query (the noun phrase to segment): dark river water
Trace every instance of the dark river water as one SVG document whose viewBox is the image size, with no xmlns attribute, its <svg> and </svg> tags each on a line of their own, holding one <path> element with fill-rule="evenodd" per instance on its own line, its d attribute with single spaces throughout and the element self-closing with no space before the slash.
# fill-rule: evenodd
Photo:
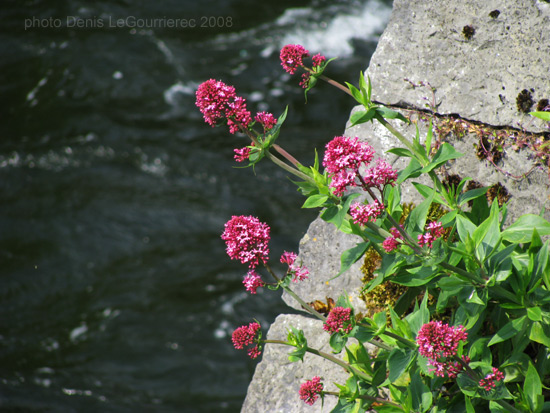
<svg viewBox="0 0 550 413">
<path fill-rule="evenodd" d="M 303 200 L 282 171 L 265 162 L 255 170 L 234 168 L 233 148 L 247 145 L 246 139 L 206 125 L 194 104 L 197 85 L 212 77 L 236 86 L 238 94 L 247 97 L 250 111 L 267 110 L 279 115 L 288 103 L 290 111 L 279 142 L 305 164 L 312 162 L 314 146 L 320 150 L 331 137 L 341 134 L 354 102 L 324 83 L 312 93 L 306 106 L 298 77 L 289 77 L 280 66 L 277 52 L 286 43 L 300 43 L 314 53 L 341 57 L 328 70 L 335 79 L 356 83 L 360 69 L 364 70 L 390 15 L 391 1 L 366 0 L 362 1 L 165 1 L 3 0 L 0 10 L 0 346 L 0 412 L 239 412 L 255 365 L 242 351 L 233 350 L 230 338 L 233 329 L 256 318 L 267 328 L 279 312 L 288 312 L 276 293 L 246 294 L 241 282 L 247 268 L 229 259 L 220 236 L 225 222 L 233 215 L 254 214 L 272 227 L 271 257 L 294 250 L 316 212 L 299 208 Z"/>
</svg>

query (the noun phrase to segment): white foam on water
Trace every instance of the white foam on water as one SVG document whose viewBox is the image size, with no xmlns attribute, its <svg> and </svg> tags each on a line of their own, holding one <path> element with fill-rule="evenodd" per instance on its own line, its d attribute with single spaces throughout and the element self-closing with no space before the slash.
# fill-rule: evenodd
<svg viewBox="0 0 550 413">
<path fill-rule="evenodd" d="M 183 82 L 179 81 L 172 85 L 164 91 L 163 96 L 166 103 L 172 106 L 174 105 L 178 105 L 180 101 L 182 95 L 187 96 L 194 96 L 198 85 L 197 83 L 193 82 L 181 83 Z"/>
<path fill-rule="evenodd" d="M 351 42 L 354 38 L 365 40 L 377 40 L 377 34 L 384 30 L 391 13 L 391 8 L 377 1 L 368 1 L 356 14 L 340 14 L 316 28 L 298 28 L 283 36 L 280 47 L 289 44 L 301 44 L 313 54 L 320 53 L 328 57 L 344 57 L 352 55 L 354 50 Z M 284 25 L 298 21 L 307 14 L 309 9 L 288 9 L 278 20 L 279 24 Z"/>
<path fill-rule="evenodd" d="M 74 328 L 70 333 L 70 340 L 73 342 L 77 341 L 80 337 L 87 333 L 88 329 L 87 325 L 84 323 L 78 327 Z"/>
</svg>

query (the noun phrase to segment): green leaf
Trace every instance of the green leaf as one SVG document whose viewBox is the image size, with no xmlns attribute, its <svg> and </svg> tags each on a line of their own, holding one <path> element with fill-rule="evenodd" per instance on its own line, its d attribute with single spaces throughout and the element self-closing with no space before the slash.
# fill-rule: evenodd
<svg viewBox="0 0 550 413">
<path fill-rule="evenodd" d="M 516 244 L 512 244 L 495 254 L 490 255 L 486 263 L 488 270 L 488 272 L 495 281 L 499 283 L 504 281 L 509 277 L 511 273 L 512 263 L 511 255 L 516 247 Z"/>
<path fill-rule="evenodd" d="M 367 342 L 371 340 L 375 337 L 374 330 L 370 328 L 367 328 L 362 326 L 358 326 L 354 329 L 353 333 L 353 337 L 355 337 L 359 342 L 363 343 Z"/>
<path fill-rule="evenodd" d="M 459 236 L 460 240 L 465 244 L 466 244 L 468 240 L 473 234 L 477 227 L 467 218 L 461 215 L 456 216 L 457 229 Z"/>
<path fill-rule="evenodd" d="M 540 343 L 547 347 L 550 347 L 550 326 L 546 323 L 542 324 L 539 320 L 532 323 L 530 331 L 529 338 L 533 341 Z"/>
<path fill-rule="evenodd" d="M 345 82 L 346 85 L 350 91 L 352 95 L 358 103 L 362 105 L 366 105 L 366 103 L 364 99 L 363 98 L 361 91 L 353 85 L 347 82 Z"/>
<path fill-rule="evenodd" d="M 530 320 L 535 321 L 542 321 L 542 312 L 540 307 L 528 307 L 527 310 L 527 315 Z"/>
<path fill-rule="evenodd" d="M 466 396 L 464 396 L 465 398 L 465 403 L 466 413 L 475 413 L 475 410 L 471 402 L 470 397 Z"/>
<path fill-rule="evenodd" d="M 515 243 L 524 243 L 530 241 L 532 237 L 533 231 L 536 228 L 540 236 L 550 235 L 550 222 L 538 215 L 531 214 L 527 214 L 522 216 L 515 222 L 502 232 L 502 238 L 507 241 Z"/>
<path fill-rule="evenodd" d="M 440 203 L 438 204 L 446 205 L 446 202 L 441 195 L 437 192 L 434 193 L 434 189 L 426 185 L 416 182 L 412 183 L 417 191 L 425 198 L 429 197 L 433 192 L 433 202 Z"/>
<path fill-rule="evenodd" d="M 425 285 L 440 274 L 438 268 L 429 266 L 423 266 L 421 267 L 416 267 L 407 269 L 405 274 L 398 275 L 392 279 L 392 282 L 409 287 Z"/>
<path fill-rule="evenodd" d="M 288 343 L 297 348 L 289 353 L 288 352 L 288 357 L 291 362 L 302 361 L 305 354 L 307 350 L 307 340 L 302 329 L 299 330 L 291 326 L 287 338 Z"/>
<path fill-rule="evenodd" d="M 477 258 L 478 256 L 479 261 L 484 262 L 486 257 L 494 248 L 500 240 L 499 213 L 498 202 L 493 202 L 491 209 L 490 216 L 473 232 L 472 237 L 475 243 Z"/>
<path fill-rule="evenodd" d="M 395 155 L 399 157 L 411 157 L 414 155 L 408 149 L 404 148 L 394 148 L 387 150 L 386 153 L 390 153 Z"/>
<path fill-rule="evenodd" d="M 263 147 L 267 149 L 268 148 L 273 145 L 273 144 L 279 135 L 280 131 L 281 128 L 287 116 L 288 111 L 288 107 L 287 105 L 284 111 L 279 117 L 275 126 L 270 130 L 266 136 Z"/>
<path fill-rule="evenodd" d="M 342 333 L 338 332 L 331 335 L 329 343 L 333 350 L 333 353 L 337 354 L 340 353 L 345 346 L 347 342 L 347 336 L 344 336 Z"/>
<path fill-rule="evenodd" d="M 329 199 L 329 195 L 317 194 L 309 197 L 306 200 L 302 206 L 302 208 L 316 208 L 321 206 Z"/>
<path fill-rule="evenodd" d="M 431 148 L 433 136 L 433 120 L 434 119 L 430 118 L 425 142 L 426 154 L 426 155 L 429 159 L 429 157 L 431 153 Z"/>
<path fill-rule="evenodd" d="M 386 383 L 392 383 L 396 381 L 407 369 L 415 359 L 418 352 L 414 349 L 407 348 L 407 349 L 394 348 L 391 352 L 388 358 L 388 364 L 389 374 Z"/>
<path fill-rule="evenodd" d="M 376 107 L 376 112 L 385 119 L 398 119 L 406 123 L 409 123 L 408 119 L 406 118 L 400 113 L 396 111 L 389 109 L 385 107 Z"/>
<path fill-rule="evenodd" d="M 428 197 L 421 203 L 417 207 L 412 210 L 407 219 L 405 227 L 408 233 L 418 232 L 423 233 L 428 213 L 436 191 L 432 189 Z"/>
<path fill-rule="evenodd" d="M 412 406 L 414 411 L 425 412 L 431 407 L 433 400 L 432 393 L 427 385 L 423 381 L 421 375 L 417 372 L 411 376 L 410 388 L 412 397 Z"/>
<path fill-rule="evenodd" d="M 351 115 L 350 119 L 351 125 L 350 123 L 351 128 L 353 126 L 371 121 L 374 117 L 376 113 L 376 112 L 375 108 L 371 108 L 367 111 L 361 111 L 355 112 Z"/>
<path fill-rule="evenodd" d="M 348 270 L 351 266 L 361 258 L 367 250 L 371 242 L 361 242 L 355 246 L 343 252 L 341 256 L 341 264 L 339 273 L 334 277 L 331 280 L 338 277 Z"/>
<path fill-rule="evenodd" d="M 332 205 L 325 210 L 321 214 L 321 218 L 325 221 L 331 223 L 336 226 L 339 230 L 345 219 L 346 215 L 353 200 L 359 196 L 359 193 L 353 193 L 342 198 L 343 203 L 339 205 Z"/>
<path fill-rule="evenodd" d="M 529 114 L 545 121 L 550 122 L 550 112 L 537 111 L 535 112 L 529 112 Z"/>
<path fill-rule="evenodd" d="M 366 102 L 365 102 L 367 106 L 370 106 L 371 102 L 372 86 L 370 79 L 371 78 L 367 76 L 367 82 L 365 79 L 363 72 L 360 72 L 359 85 L 360 88 L 362 92 L 362 95 L 366 98 Z"/>
<path fill-rule="evenodd" d="M 411 158 L 410 162 L 406 168 L 399 172 L 398 177 L 397 183 L 400 184 L 407 180 L 409 178 L 415 178 L 421 175 L 421 171 L 422 167 L 418 160 L 415 158 Z"/>
<path fill-rule="evenodd" d="M 529 367 L 528 367 L 523 388 L 523 391 L 532 412 L 542 411 L 542 405 L 544 402 L 544 398 L 542 394 L 542 383 L 538 373 L 536 369 L 532 363 L 529 363 Z"/>
<path fill-rule="evenodd" d="M 415 308 L 415 310 L 405 318 L 408 322 L 412 332 L 415 337 L 423 325 L 428 323 L 430 318 L 430 313 L 427 306 L 428 294 L 424 294 L 424 297 L 421 304 L 419 308 Z"/>
<path fill-rule="evenodd" d="M 430 163 L 422 169 L 422 173 L 426 173 L 431 171 L 437 168 L 445 163 L 449 160 L 456 159 L 465 155 L 455 150 L 453 146 L 445 142 L 440 146 L 438 151 L 434 156 Z"/>
<path fill-rule="evenodd" d="M 461 206 L 465 204 L 469 201 L 477 198 L 484 195 L 487 192 L 490 187 L 485 187 L 481 188 L 478 188 L 470 190 L 464 193 L 459 195 L 458 200 L 458 205 Z"/>
<path fill-rule="evenodd" d="M 507 340 L 515 336 L 522 328 L 526 320 L 527 316 L 522 316 L 507 323 L 501 328 L 497 332 L 493 337 L 487 345 L 490 346 Z"/>
<path fill-rule="evenodd" d="M 535 261 L 535 266 L 531 276 L 532 277 L 530 287 L 540 279 L 542 279 L 548 288 L 550 288 L 550 275 L 549 254 L 549 250 L 550 240 L 547 240 L 544 244 L 539 250 L 536 256 Z"/>
</svg>

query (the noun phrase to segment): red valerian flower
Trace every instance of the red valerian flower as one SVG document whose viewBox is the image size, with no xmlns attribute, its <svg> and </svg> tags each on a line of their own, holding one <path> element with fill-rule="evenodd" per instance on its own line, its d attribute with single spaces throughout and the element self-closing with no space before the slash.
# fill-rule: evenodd
<svg viewBox="0 0 550 413">
<path fill-rule="evenodd" d="M 390 252 L 396 249 L 400 244 L 397 240 L 399 239 L 402 240 L 403 238 L 401 234 L 397 228 L 393 226 L 390 230 L 391 236 L 386 238 L 383 243 L 382 245 L 386 252 Z"/>
<path fill-rule="evenodd" d="M 233 344 L 236 349 L 243 349 L 247 346 L 250 346 L 256 342 L 256 344 L 246 350 L 250 358 L 255 359 L 261 354 L 261 350 L 259 344 L 257 343 L 260 339 L 261 332 L 261 328 L 260 323 L 254 322 L 247 325 L 249 326 L 244 325 L 234 330 L 232 334 L 232 340 Z"/>
<path fill-rule="evenodd" d="M 225 84 L 224 82 L 210 79 L 200 84 L 196 92 L 196 105 L 202 113 L 204 118 L 207 123 L 214 127 L 222 120 L 227 120 L 231 133 L 233 134 L 243 129 L 247 129 L 251 121 L 251 115 L 246 106 L 246 100 L 236 95 L 234 87 Z"/>
<path fill-rule="evenodd" d="M 455 377 L 462 367 L 460 363 L 447 359 L 451 358 L 457 354 L 457 350 L 460 340 L 465 341 L 468 335 L 463 326 L 456 327 L 437 321 L 431 321 L 421 327 L 418 333 L 416 341 L 419 347 L 419 353 L 428 359 L 428 364 L 434 367 L 432 370 L 437 376 L 444 377 L 446 373 L 450 377 Z M 462 357 L 464 361 L 468 363 L 469 359 Z"/>
<path fill-rule="evenodd" d="M 356 203 L 352 204 L 350 208 L 349 213 L 353 220 L 355 224 L 365 225 L 369 222 L 375 222 L 377 218 L 383 213 L 385 209 L 383 204 L 376 200 L 373 203 L 369 204 Z"/>
<path fill-rule="evenodd" d="M 265 264 L 268 258 L 269 252 L 268 244 L 270 239 L 270 227 L 265 223 L 261 222 L 258 218 L 251 216 L 233 216 L 225 225 L 225 229 L 221 237 L 226 243 L 226 251 L 230 258 L 240 260 L 241 263 L 248 263 L 250 268 L 255 268 L 261 260 Z"/>
<path fill-rule="evenodd" d="M 360 167 L 368 164 L 372 161 L 374 154 L 374 149 L 368 143 L 359 141 L 358 137 L 352 138 L 341 136 L 337 136 L 326 145 L 323 161 L 323 165 L 331 178 L 330 188 L 332 187 L 336 196 L 341 196 L 347 188 L 358 186 L 359 170 Z"/>
<path fill-rule="evenodd" d="M 271 113 L 267 112 L 258 112 L 255 117 L 255 120 L 260 123 L 261 123 L 265 131 L 271 130 L 276 124 L 277 123 L 277 119 Z"/>
<path fill-rule="evenodd" d="M 497 368 L 493 367 L 492 369 L 492 373 L 488 374 L 485 378 L 480 380 L 479 383 L 480 387 L 484 388 L 487 391 L 489 391 L 496 387 L 496 382 L 504 379 L 504 374 Z"/>
<path fill-rule="evenodd" d="M 292 274 L 293 276 L 292 281 L 296 282 L 301 281 L 307 279 L 309 275 L 309 269 L 305 266 L 296 264 L 297 254 L 293 252 L 289 252 L 285 251 L 280 258 L 280 262 L 288 264 L 289 268 L 288 269 L 287 274 Z"/>
<path fill-rule="evenodd" d="M 328 316 L 326 321 L 323 326 L 323 329 L 331 334 L 339 332 L 348 333 L 352 330 L 353 326 L 350 322 L 351 308 L 339 307 L 334 307 L 330 312 Z"/>
<path fill-rule="evenodd" d="M 234 154 L 234 159 L 238 162 L 243 162 L 249 159 L 251 149 L 248 147 L 244 147 L 239 149 L 234 149 L 235 155 Z"/>
<path fill-rule="evenodd" d="M 321 381 L 321 377 L 316 376 L 302 384 L 299 391 L 300 399 L 304 401 L 307 405 L 313 405 L 322 393 L 324 387 Z"/>
<path fill-rule="evenodd" d="M 290 44 L 286 45 L 281 49 L 280 56 L 281 63 L 285 71 L 290 74 L 294 74 L 297 69 L 303 65 L 303 59 L 309 56 L 309 51 L 300 45 L 294 45 Z"/>
<path fill-rule="evenodd" d="M 317 54 L 312 57 L 313 62 L 313 68 L 321 66 L 326 60 L 326 57 L 320 54 Z"/>
<path fill-rule="evenodd" d="M 246 276 L 244 277 L 243 282 L 244 285 L 246 290 L 248 291 L 252 294 L 256 294 L 257 292 L 257 288 L 265 286 L 265 282 L 261 279 L 260 275 L 258 274 L 253 270 L 249 270 Z"/>
<path fill-rule="evenodd" d="M 255 322 L 251 322 L 248 326 L 244 325 L 234 330 L 232 334 L 232 341 L 235 349 L 242 349 L 247 346 L 255 342 L 257 332 L 259 331 L 261 327 L 259 323 Z"/>
<path fill-rule="evenodd" d="M 429 231 L 418 235 L 418 242 L 420 246 L 428 245 L 429 248 L 432 248 L 434 241 L 439 238 L 443 235 L 445 230 L 442 228 L 442 224 L 439 222 L 430 222 L 425 228 Z"/>
<path fill-rule="evenodd" d="M 381 159 L 377 159 L 376 165 L 370 168 L 365 173 L 363 177 L 365 184 L 370 187 L 375 187 L 381 189 L 386 185 L 390 185 L 394 186 L 396 182 L 398 175 L 396 171 L 385 161 Z"/>
</svg>

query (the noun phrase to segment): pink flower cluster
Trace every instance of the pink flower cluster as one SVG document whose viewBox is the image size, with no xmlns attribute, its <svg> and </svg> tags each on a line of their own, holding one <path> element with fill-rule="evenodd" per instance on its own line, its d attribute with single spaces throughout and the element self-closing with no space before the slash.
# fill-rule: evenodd
<svg viewBox="0 0 550 413">
<path fill-rule="evenodd" d="M 313 405 L 322 393 L 323 389 L 323 385 L 321 382 L 321 377 L 316 376 L 311 379 L 307 381 L 300 386 L 299 395 L 301 400 L 302 400 L 309 405 Z"/>
<path fill-rule="evenodd" d="M 263 128 L 264 128 L 264 132 L 266 132 L 272 129 L 276 124 L 277 123 L 277 119 L 272 114 L 268 112 L 258 112 L 255 117 L 255 120 L 261 124 L 262 124 Z"/>
<path fill-rule="evenodd" d="M 377 200 L 376 199 L 373 203 L 369 204 L 356 203 L 352 204 L 350 208 L 349 213 L 353 220 L 355 224 L 365 225 L 369 222 L 375 222 L 378 216 L 379 216 L 383 213 L 385 209 L 384 205 Z"/>
<path fill-rule="evenodd" d="M 428 245 L 429 248 L 432 248 L 434 241 L 439 238 L 443 235 L 445 231 L 442 227 L 442 224 L 439 222 L 431 222 L 426 226 L 427 232 L 418 235 L 418 242 L 420 246 Z"/>
<path fill-rule="evenodd" d="M 265 283 L 261 278 L 259 274 L 257 274 L 253 269 L 248 271 L 247 275 L 244 277 L 243 282 L 244 285 L 246 290 L 252 294 L 256 294 L 257 290 L 257 288 L 265 286 Z"/>
<path fill-rule="evenodd" d="M 390 185 L 394 186 L 398 176 L 397 172 L 385 161 L 381 159 L 377 159 L 376 165 L 370 168 L 364 173 L 363 178 L 365 184 L 370 187 L 375 187 L 381 189 L 386 185 Z"/>
<path fill-rule="evenodd" d="M 285 71 L 290 74 L 294 74 L 298 68 L 303 66 L 303 59 L 309 56 L 309 51 L 300 45 L 296 45 L 288 44 L 283 47 L 280 52 L 280 57 L 281 63 Z"/>
<path fill-rule="evenodd" d="M 484 388 L 487 391 L 489 391 L 496 387 L 496 382 L 504 379 L 504 375 L 500 370 L 499 372 L 498 368 L 493 367 L 492 369 L 492 373 L 488 374 L 485 378 L 480 380 L 479 383 L 480 387 Z"/>
<path fill-rule="evenodd" d="M 310 56 L 309 51 L 302 46 L 289 44 L 285 46 L 281 49 L 280 56 L 281 63 L 285 71 L 290 74 L 294 74 L 299 67 L 304 67 L 303 59 Z M 304 89 L 308 88 L 311 76 L 311 70 L 316 71 L 321 67 L 326 60 L 326 57 L 320 54 L 317 54 L 312 57 L 313 65 L 312 69 L 306 69 L 306 72 L 302 74 L 302 79 L 300 84 Z"/>
<path fill-rule="evenodd" d="M 204 118 L 207 123 L 214 127 L 221 121 L 226 119 L 232 134 L 247 128 L 252 121 L 250 112 L 246 109 L 246 100 L 236 95 L 235 88 L 215 79 L 210 79 L 199 85 L 196 94 L 196 105 L 202 113 Z"/>
<path fill-rule="evenodd" d="M 296 282 L 304 280 L 308 278 L 309 274 L 309 270 L 305 266 L 301 266 L 296 264 L 297 254 L 293 252 L 287 252 L 285 251 L 282 255 L 280 259 L 280 263 L 286 263 L 289 267 L 287 273 L 293 275 L 292 281 Z"/>
<path fill-rule="evenodd" d="M 233 216 L 225 225 L 225 229 L 221 236 L 226 243 L 226 251 L 230 258 L 240 260 L 241 263 L 248 263 L 250 268 L 255 268 L 261 260 L 265 264 L 268 258 L 269 252 L 268 244 L 270 239 L 270 229 L 268 225 L 260 221 L 255 216 Z"/>
<path fill-rule="evenodd" d="M 243 349 L 247 346 L 252 345 L 255 341 L 259 341 L 260 337 L 256 337 L 261 328 L 260 323 L 254 322 L 247 325 L 249 326 L 244 325 L 234 330 L 232 334 L 232 340 L 233 344 L 236 349 Z M 254 359 L 258 357 L 261 353 L 260 349 L 258 344 L 257 344 L 247 349 L 247 353 L 250 358 Z"/>
<path fill-rule="evenodd" d="M 457 350 L 460 340 L 465 341 L 468 335 L 463 326 L 456 327 L 445 324 L 440 321 L 432 321 L 423 325 L 418 333 L 416 341 L 419 347 L 420 354 L 428 359 L 428 363 L 435 368 L 429 370 L 434 372 L 438 377 L 444 377 L 446 373 L 450 378 L 455 377 L 462 368 L 461 362 L 446 360 L 457 354 Z M 469 362 L 468 357 L 463 357 L 464 362 Z"/>
<path fill-rule="evenodd" d="M 391 236 L 386 238 L 383 243 L 382 245 L 384 249 L 386 252 L 390 252 L 396 249 L 400 244 L 397 240 L 399 239 L 401 240 L 403 239 L 402 235 L 396 227 L 392 227 L 390 230 Z"/>
<path fill-rule="evenodd" d="M 243 162 L 249 159 L 251 149 L 248 147 L 244 147 L 239 149 L 234 149 L 235 155 L 234 154 L 234 159 L 238 162 Z"/>
<path fill-rule="evenodd" d="M 375 165 L 366 170 L 364 175 L 360 175 L 360 168 L 369 164 L 373 159 L 375 151 L 368 143 L 359 141 L 357 137 L 353 138 L 341 136 L 337 136 L 327 144 L 323 161 L 323 165 L 329 174 L 331 181 L 330 185 L 334 190 L 335 195 L 341 196 L 347 189 L 361 185 L 365 190 L 372 187 L 382 190 L 385 185 L 394 185 L 397 178 L 397 172 L 386 162 L 380 159 L 377 160 Z"/>
<path fill-rule="evenodd" d="M 324 322 L 323 329 L 331 334 L 339 332 L 348 333 L 353 329 L 352 323 L 350 323 L 351 312 L 351 308 L 339 307 L 334 307 L 330 312 L 325 323 Z"/>
</svg>

